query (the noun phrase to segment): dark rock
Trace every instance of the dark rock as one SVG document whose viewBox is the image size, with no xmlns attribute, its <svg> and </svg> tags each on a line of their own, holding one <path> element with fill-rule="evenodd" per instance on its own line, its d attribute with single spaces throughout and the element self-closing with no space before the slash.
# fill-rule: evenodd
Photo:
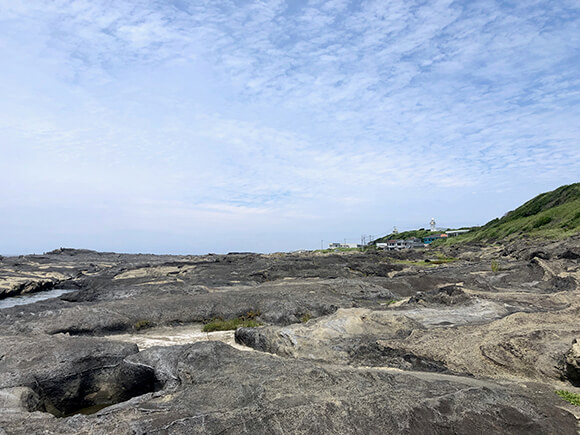
<svg viewBox="0 0 580 435">
<path fill-rule="evenodd" d="M 576 247 L 575 248 L 571 248 L 565 249 L 560 255 L 559 253 L 559 258 L 563 259 L 572 260 L 576 260 L 580 259 L 580 248 Z"/>
<path fill-rule="evenodd" d="M 453 305 L 466 302 L 471 299 L 460 287 L 453 285 L 448 286 L 444 286 L 438 289 L 425 292 L 419 292 L 410 298 L 407 303 L 410 304 L 426 303 L 430 304 Z"/>
<path fill-rule="evenodd" d="M 442 361 L 437 361 L 422 357 L 406 351 L 385 346 L 375 341 L 361 344 L 350 350 L 349 354 L 350 358 L 350 364 L 367 366 L 390 367 L 398 368 L 403 370 L 447 373 L 451 373 Z"/>
<path fill-rule="evenodd" d="M 23 387 L 31 390 L 28 406 L 34 401 L 34 410 L 46 411 L 58 416 L 69 414 L 86 407 L 97 405 L 110 405 L 153 390 L 154 372 L 148 368 L 123 362 L 126 357 L 139 351 L 136 346 L 102 339 L 98 340 L 72 337 L 45 337 L 32 338 L 24 337 L 0 337 L 0 391 Z M 39 352 L 43 348 L 50 352 Z"/>
<path fill-rule="evenodd" d="M 553 292 L 568 291 L 572 291 L 577 290 L 578 286 L 575 278 L 571 276 L 564 277 L 554 276 L 548 280 L 544 286 L 547 290 Z"/>
<path fill-rule="evenodd" d="M 572 414 L 561 409 L 552 389 L 536 385 L 532 388 L 523 388 L 515 384 L 496 384 L 490 381 L 455 377 L 437 373 L 406 374 L 386 372 L 378 369 L 341 367 L 300 360 L 286 360 L 257 352 L 240 352 L 218 342 L 206 342 L 163 350 L 154 348 L 130 357 L 133 363 L 173 360 L 173 364 L 162 369 L 178 381 L 171 388 L 152 395 L 145 395 L 115 406 L 101 416 L 56 420 L 19 420 L 0 417 L 0 422 L 7 431 L 34 432 L 40 427 L 48 432 L 71 433 L 301 433 L 381 433 L 389 434 L 414 433 L 430 434 L 453 433 L 550 433 L 575 434 L 577 421 Z"/>
<path fill-rule="evenodd" d="M 235 339 L 236 343 L 244 345 L 259 351 L 273 353 L 277 350 L 271 346 L 271 342 L 268 337 L 261 333 L 260 329 L 254 328 L 238 328 L 235 332 Z"/>
<path fill-rule="evenodd" d="M 541 250 L 537 250 L 530 253 L 529 253 L 527 258 L 528 260 L 532 260 L 534 258 L 540 258 L 544 260 L 548 260 L 551 258 L 551 254 L 545 251 Z"/>
<path fill-rule="evenodd" d="M 515 241 L 508 246 L 468 245 L 442 251 L 461 259 L 447 264 L 424 263 L 425 258 L 435 258 L 432 250 L 332 254 L 304 253 L 264 255 L 248 253 L 200 256 L 163 256 L 104 253 L 65 249 L 42 255 L 3 258 L 0 270 L 0 289 L 24 282 L 60 281 L 59 287 L 77 289 L 61 298 L 0 310 L 0 428 L 7 433 L 364 433 L 576 433 L 576 420 L 551 386 L 561 378 L 578 386 L 578 359 L 569 342 L 580 333 L 576 258 L 580 237 L 558 242 Z M 215 342 L 147 349 L 139 353 L 135 345 L 113 342 L 115 337 L 131 340 L 175 326 L 217 318 L 232 319 L 253 311 L 266 326 L 236 330 L 235 341 L 255 349 L 243 352 Z M 59 415 L 77 412 L 80 407 L 98 407 L 112 405 L 91 416 L 77 415 L 56 419 L 44 410 Z M 165 328 L 136 331 L 140 325 L 159 325 Z M 491 271 L 491 260 L 501 259 L 499 271 Z M 133 332 L 133 337 L 113 335 L 118 332 Z M 410 297 L 410 303 L 397 302 Z"/>
<path fill-rule="evenodd" d="M 575 386 L 580 388 L 580 342 L 577 338 L 572 342 L 572 346 L 569 350 L 564 357 L 563 364 L 563 377 Z"/>
</svg>

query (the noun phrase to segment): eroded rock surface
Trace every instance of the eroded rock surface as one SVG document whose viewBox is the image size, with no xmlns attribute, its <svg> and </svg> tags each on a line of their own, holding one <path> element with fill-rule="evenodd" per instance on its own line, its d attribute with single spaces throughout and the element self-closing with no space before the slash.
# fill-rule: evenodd
<svg viewBox="0 0 580 435">
<path fill-rule="evenodd" d="M 26 337 L 20 336 L 0 336 L 0 396 L 5 397 L 5 409 L 15 412 L 20 410 L 35 411 L 45 411 L 60 417 L 90 406 L 101 405 L 110 405 L 153 390 L 155 381 L 153 370 L 138 366 L 123 361 L 127 356 L 139 352 L 136 345 L 108 340 L 79 337 L 53 336 Z"/>
<path fill-rule="evenodd" d="M 572 346 L 569 350 L 565 355 L 563 364 L 564 378 L 568 379 L 574 386 L 580 387 L 580 339 L 573 339 Z"/>
<path fill-rule="evenodd" d="M 580 236 L 561 242 L 452 247 L 443 252 L 424 250 L 389 253 L 302 254 L 174 256 L 132 255 L 62 249 L 41 255 L 2 258 L 0 265 L 0 297 L 53 288 L 76 289 L 58 298 L 0 310 L 0 433 L 270 433 L 540 433 L 577 434 L 580 411 L 554 394 L 557 388 L 579 393 L 580 281 Z M 243 352 L 223 343 L 210 341 L 175 345 L 203 334 L 180 335 L 174 342 L 168 335 L 174 327 L 177 335 L 213 318 L 231 319 L 249 315 L 265 326 L 236 330 L 236 342 L 250 349 Z M 164 346 L 139 349 L 134 343 L 147 343 L 144 331 L 153 331 L 147 340 Z M 441 261 L 444 255 L 456 257 L 455 261 Z M 77 414 L 81 411 L 99 411 L 90 415 Z"/>
<path fill-rule="evenodd" d="M 575 417 L 557 406 L 557 397 L 540 385 L 497 384 L 486 381 L 435 374 L 390 372 L 386 370 L 319 364 L 298 359 L 283 359 L 261 353 L 240 352 L 218 341 L 168 348 L 154 348 L 128 358 L 134 364 L 153 368 L 165 379 L 174 380 L 172 386 L 157 393 L 142 396 L 104 410 L 95 416 L 81 416 L 60 420 L 46 418 L 42 422 L 46 430 L 62 433 L 183 433 L 392 433 L 574 433 L 576 426 Z M 38 420 L 18 421 L 20 430 L 33 430 L 38 427 Z M 15 419 L 4 419 L 5 428 L 10 431 L 15 427 Z"/>
</svg>

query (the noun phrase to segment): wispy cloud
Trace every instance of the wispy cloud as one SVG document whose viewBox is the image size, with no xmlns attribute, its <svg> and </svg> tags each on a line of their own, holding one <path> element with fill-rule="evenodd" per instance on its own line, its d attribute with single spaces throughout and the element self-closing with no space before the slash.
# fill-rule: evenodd
<svg viewBox="0 0 580 435">
<path fill-rule="evenodd" d="M 409 195 L 415 196 L 419 214 L 430 195 L 463 197 L 465 192 L 482 191 L 463 218 L 471 222 L 491 208 L 514 202 L 521 191 L 527 195 L 577 180 L 580 171 L 579 38 L 580 6 L 574 1 L 497 2 L 334 0 L 236 2 L 232 1 L 193 2 L 145 0 L 118 3 L 102 0 L 37 0 L 30 2 L 0 1 L 0 55 L 10 61 L 3 72 L 0 129 L 3 139 L 0 167 L 12 188 L 0 194 L 7 207 L 45 207 L 49 204 L 75 202 L 66 191 L 84 192 L 95 201 L 111 201 L 113 208 L 139 200 L 162 205 L 154 213 L 161 229 L 171 213 L 196 223 L 211 222 L 213 213 L 254 219 L 270 217 L 274 233 L 279 216 L 293 216 L 298 220 L 335 218 L 337 210 L 359 210 L 360 225 L 378 225 L 369 212 L 400 220 Z M 512 194 L 488 207 L 481 201 L 499 189 Z M 447 207 L 430 211 L 452 218 Z M 142 207 L 136 205 L 130 221 Z"/>
</svg>

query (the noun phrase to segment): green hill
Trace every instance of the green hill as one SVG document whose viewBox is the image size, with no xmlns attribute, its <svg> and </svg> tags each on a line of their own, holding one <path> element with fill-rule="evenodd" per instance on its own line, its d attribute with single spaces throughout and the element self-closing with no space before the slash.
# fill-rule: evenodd
<svg viewBox="0 0 580 435">
<path fill-rule="evenodd" d="M 492 241 L 509 238 L 516 238 L 525 235 L 533 237 L 553 238 L 557 239 L 580 233 L 580 182 L 569 185 L 565 185 L 549 192 L 543 193 L 528 201 L 516 209 L 507 213 L 501 218 L 494 219 L 481 227 L 474 227 L 468 232 L 459 236 L 436 242 L 436 244 L 451 244 L 474 241 Z M 421 238 L 431 234 L 429 230 L 422 229 L 387 235 L 376 240 L 372 243 L 383 242 L 392 239 L 406 239 L 414 237 Z"/>
<path fill-rule="evenodd" d="M 530 200 L 523 205 L 508 213 L 500 219 L 494 219 L 481 227 L 464 235 L 461 239 L 472 240 L 496 240 L 511 237 L 526 235 L 539 237 L 558 238 L 565 237 L 580 232 L 580 183 L 565 185 L 549 192 L 543 193 Z"/>
<path fill-rule="evenodd" d="M 422 238 L 432 234 L 430 230 L 420 229 L 418 230 L 414 230 L 397 233 L 392 233 L 377 239 L 372 242 L 373 244 L 378 243 L 383 243 L 389 240 L 396 239 L 404 239 L 402 240 L 413 238 Z"/>
<path fill-rule="evenodd" d="M 454 239 L 458 241 L 474 241 L 495 240 L 518 237 L 524 235 L 536 237 L 561 238 L 580 232 L 580 183 L 566 185 L 549 192 L 543 193 L 528 201 L 516 209 L 507 213 L 501 218 L 495 219 L 482 226 Z"/>
</svg>

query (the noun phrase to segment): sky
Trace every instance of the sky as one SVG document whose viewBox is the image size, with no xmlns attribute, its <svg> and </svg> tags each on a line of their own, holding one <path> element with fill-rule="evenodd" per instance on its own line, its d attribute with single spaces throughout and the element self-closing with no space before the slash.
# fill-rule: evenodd
<svg viewBox="0 0 580 435">
<path fill-rule="evenodd" d="M 580 0 L 477 1 L 416 0 L 287 0 L 0 0 L 0 254 L 40 253 L 64 246 L 102 251 L 195 254 L 241 251 L 269 252 L 319 248 L 333 241 L 360 242 L 362 235 L 378 237 L 399 230 L 427 227 L 432 216 L 441 228 L 480 225 L 516 207 L 538 194 L 580 180 Z"/>
</svg>

